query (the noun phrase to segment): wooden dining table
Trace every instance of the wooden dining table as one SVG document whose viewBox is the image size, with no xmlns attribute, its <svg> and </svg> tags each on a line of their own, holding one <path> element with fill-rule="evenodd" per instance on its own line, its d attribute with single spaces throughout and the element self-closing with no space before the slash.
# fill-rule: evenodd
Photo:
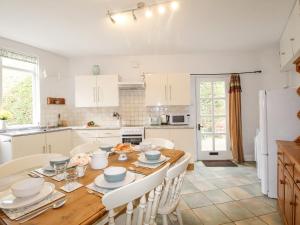
<svg viewBox="0 0 300 225">
<path fill-rule="evenodd" d="M 103 173 L 103 170 L 94 170 L 88 167 L 85 176 L 77 180 L 84 186 L 70 193 L 65 193 L 66 195 L 67 201 L 63 207 L 56 209 L 51 209 L 36 217 L 24 223 L 26 225 L 80 225 L 93 224 L 103 218 L 107 213 L 105 207 L 102 203 L 102 197 L 99 195 L 88 193 L 86 186 L 94 181 L 96 177 Z M 184 155 L 184 151 L 180 150 L 166 149 L 162 149 L 161 153 L 170 159 L 160 166 L 154 169 L 138 166 L 137 168 L 133 163 L 137 161 L 139 152 L 127 153 L 128 159 L 127 161 L 118 161 L 119 154 L 111 154 L 108 158 L 108 166 L 122 166 L 128 168 L 133 168 L 135 172 L 146 176 L 156 171 L 162 167 L 168 162 L 172 165 Z M 19 224 L 17 221 L 9 219 L 1 210 L 0 215 L 0 224 L 11 225 Z M 46 176 L 45 180 L 56 185 L 56 190 L 63 192 L 60 187 L 64 185 L 65 181 L 58 182 Z"/>
</svg>

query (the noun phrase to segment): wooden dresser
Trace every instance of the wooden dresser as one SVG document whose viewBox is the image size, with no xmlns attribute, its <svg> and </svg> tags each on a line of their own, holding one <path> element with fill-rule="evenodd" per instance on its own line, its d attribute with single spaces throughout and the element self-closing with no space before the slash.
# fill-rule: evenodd
<svg viewBox="0 0 300 225">
<path fill-rule="evenodd" d="M 277 173 L 278 179 L 277 178 L 278 198 L 278 204 L 281 214 L 286 225 L 300 225 L 300 144 L 295 142 L 289 141 L 277 141 L 278 149 L 277 169 Z"/>
</svg>

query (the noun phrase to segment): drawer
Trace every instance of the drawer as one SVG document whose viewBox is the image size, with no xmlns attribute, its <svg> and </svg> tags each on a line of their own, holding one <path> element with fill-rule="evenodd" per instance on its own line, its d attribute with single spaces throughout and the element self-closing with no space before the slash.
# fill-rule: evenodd
<svg viewBox="0 0 300 225">
<path fill-rule="evenodd" d="M 97 137 L 119 137 L 121 136 L 120 131 L 121 130 L 99 130 L 98 132 L 97 130 L 97 135 L 98 133 Z"/>
<path fill-rule="evenodd" d="M 285 154 L 283 158 L 284 162 L 284 166 L 290 174 L 293 179 L 294 177 L 294 169 L 295 165 L 286 154 Z"/>
<path fill-rule="evenodd" d="M 98 135 L 97 131 L 93 130 L 77 130 L 73 131 L 73 134 L 76 136 L 81 136 L 87 138 L 91 138 L 95 137 L 95 139 Z"/>
<path fill-rule="evenodd" d="M 294 174 L 294 180 L 299 189 L 300 189 L 300 165 L 299 165 L 295 167 Z"/>
</svg>

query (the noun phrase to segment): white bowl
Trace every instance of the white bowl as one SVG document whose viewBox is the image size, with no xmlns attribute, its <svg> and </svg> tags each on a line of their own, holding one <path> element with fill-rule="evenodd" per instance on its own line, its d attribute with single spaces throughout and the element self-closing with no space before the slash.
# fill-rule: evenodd
<svg viewBox="0 0 300 225">
<path fill-rule="evenodd" d="M 145 152 L 145 156 L 147 160 L 156 160 L 160 159 L 161 153 L 161 152 L 157 150 L 153 150 L 151 151 L 147 151 Z"/>
<path fill-rule="evenodd" d="M 57 157 L 50 159 L 50 166 L 54 167 L 54 165 L 59 165 L 68 163 L 70 160 L 70 158 L 65 156 L 59 156 L 61 157 Z"/>
<path fill-rule="evenodd" d="M 15 197 L 21 197 L 19 198 L 29 197 L 38 194 L 41 190 L 43 186 L 44 182 L 44 179 L 42 178 L 28 178 L 21 181 L 19 181 L 13 184 L 11 187 L 12 192 Z"/>
<path fill-rule="evenodd" d="M 138 145 L 140 146 L 140 150 L 143 151 L 151 150 L 152 144 L 149 142 L 142 142 Z"/>
<path fill-rule="evenodd" d="M 127 171 L 126 168 L 122 167 L 115 167 L 111 166 L 113 167 L 109 167 L 104 170 L 104 177 L 107 182 L 119 182 L 123 180 L 124 180 Z"/>
</svg>

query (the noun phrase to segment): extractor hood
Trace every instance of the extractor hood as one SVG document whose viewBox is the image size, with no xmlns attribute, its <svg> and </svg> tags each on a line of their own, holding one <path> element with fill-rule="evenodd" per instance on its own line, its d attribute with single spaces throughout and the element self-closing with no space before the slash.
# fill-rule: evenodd
<svg viewBox="0 0 300 225">
<path fill-rule="evenodd" d="M 142 90 L 146 87 L 145 86 L 144 82 L 137 82 L 131 81 L 133 82 L 119 82 L 119 89 L 124 90 Z"/>
</svg>

